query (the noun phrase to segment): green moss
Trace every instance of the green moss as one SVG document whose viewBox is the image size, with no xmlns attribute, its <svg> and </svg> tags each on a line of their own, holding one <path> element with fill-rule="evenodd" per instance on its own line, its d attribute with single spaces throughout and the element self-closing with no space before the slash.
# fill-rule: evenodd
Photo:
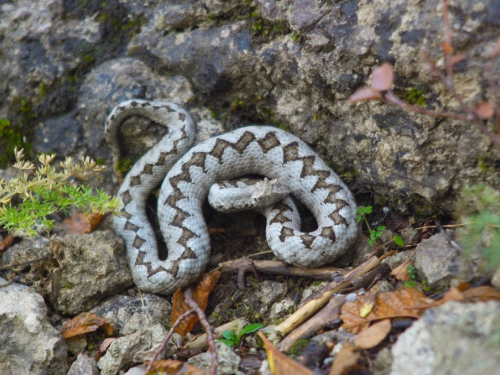
<svg viewBox="0 0 500 375">
<path fill-rule="evenodd" d="M 310 345 L 311 341 L 307 339 L 301 339 L 296 342 L 292 346 L 288 352 L 288 354 L 292 356 L 296 356 L 300 354 L 306 347 Z"/>
<path fill-rule="evenodd" d="M 39 85 L 38 90 L 39 88 L 39 94 L 40 98 L 44 98 L 46 96 L 47 92 L 47 88 L 45 84 L 46 83 L 41 82 Z"/>
<path fill-rule="evenodd" d="M 94 57 L 88 54 L 86 54 L 82 56 L 82 60 L 87 64 L 91 64 L 94 63 L 95 59 Z"/>
<path fill-rule="evenodd" d="M 103 158 L 100 158 L 96 159 L 96 161 L 97 165 L 102 166 L 105 164 L 106 160 Z"/>
<path fill-rule="evenodd" d="M 404 99 L 408 102 L 415 105 L 425 107 L 423 108 L 427 108 L 426 99 L 422 92 L 414 87 L 411 87 L 407 92 Z"/>
<path fill-rule="evenodd" d="M 117 172 L 122 172 L 120 173 L 126 172 L 130 170 L 132 165 L 132 162 L 130 158 L 123 158 L 117 162 L 115 167 Z"/>
</svg>

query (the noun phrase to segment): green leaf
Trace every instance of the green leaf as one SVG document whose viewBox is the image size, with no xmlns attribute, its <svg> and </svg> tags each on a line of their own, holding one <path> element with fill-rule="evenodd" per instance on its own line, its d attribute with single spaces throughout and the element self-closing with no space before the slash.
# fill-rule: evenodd
<svg viewBox="0 0 500 375">
<path fill-rule="evenodd" d="M 225 332 L 224 330 L 222 334 L 225 339 L 232 340 L 233 342 L 237 341 L 237 338 L 234 332 L 227 330 Z"/>
<path fill-rule="evenodd" d="M 264 326 L 263 324 L 259 323 L 256 323 L 252 324 L 245 326 L 238 336 L 240 339 L 243 335 L 254 332 L 258 330 Z"/>
<path fill-rule="evenodd" d="M 402 238 L 398 235 L 396 235 L 398 234 L 394 235 L 394 241 L 398 246 L 403 247 L 404 247 L 404 242 Z"/>
<path fill-rule="evenodd" d="M 217 340 L 217 342 L 222 342 L 231 348 L 234 344 L 234 342 L 230 340 L 224 339 L 219 339 L 221 340 Z"/>
</svg>

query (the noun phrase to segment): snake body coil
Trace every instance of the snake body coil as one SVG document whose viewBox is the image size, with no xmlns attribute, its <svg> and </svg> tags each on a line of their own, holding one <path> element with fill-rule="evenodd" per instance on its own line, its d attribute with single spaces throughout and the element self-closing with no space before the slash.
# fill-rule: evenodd
<svg viewBox="0 0 500 375">
<path fill-rule="evenodd" d="M 356 207 L 352 194 L 336 174 L 302 141 L 294 135 L 273 127 L 265 126 L 244 127 L 208 140 L 189 149 L 195 137 L 195 127 L 190 117 L 183 109 L 172 103 L 133 100 L 122 103 L 113 110 L 106 125 L 106 138 L 112 149 L 115 162 L 119 159 L 118 128 L 125 118 L 134 115 L 144 116 L 158 123 L 169 127 L 169 133 L 136 163 L 126 177 L 117 195 L 123 201 L 122 216 L 113 218 L 115 229 L 124 238 L 129 265 L 136 285 L 142 290 L 167 295 L 195 280 L 203 271 L 209 261 L 210 245 L 207 227 L 202 214 L 202 205 L 213 183 L 249 174 L 259 174 L 278 181 L 289 189 L 292 195 L 306 205 L 316 218 L 318 229 L 309 233 L 300 232 L 300 221 L 291 200 L 287 199 L 263 209 L 267 217 L 266 235 L 269 246 L 278 257 L 289 264 L 315 267 L 331 262 L 343 254 L 353 242 L 357 234 Z M 163 180 L 157 205 L 160 227 L 168 248 L 167 260 L 159 260 L 154 232 L 145 214 L 145 202 L 149 193 Z"/>
</svg>

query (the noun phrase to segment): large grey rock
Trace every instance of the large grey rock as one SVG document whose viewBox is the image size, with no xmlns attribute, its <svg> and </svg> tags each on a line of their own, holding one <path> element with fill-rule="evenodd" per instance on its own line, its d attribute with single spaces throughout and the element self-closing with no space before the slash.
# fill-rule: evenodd
<svg viewBox="0 0 500 375">
<path fill-rule="evenodd" d="M 218 356 L 218 369 L 217 374 L 220 375 L 230 374 L 234 374 L 238 373 L 238 368 L 241 361 L 241 358 L 237 355 L 234 352 L 229 346 L 221 342 L 216 342 L 216 348 Z M 208 372 L 210 368 L 212 361 L 210 352 L 206 352 L 193 357 L 188 359 L 188 363 L 200 369 Z"/>
<path fill-rule="evenodd" d="M 46 374 L 63 375 L 67 372 L 67 349 L 66 344 L 60 333 L 50 325 L 47 319 L 47 310 L 43 298 L 38 294 L 29 290 L 28 287 L 16 284 L 6 285 L 6 281 L 0 277 L 0 343 L 0 374 L 23 374 L 42 375 Z"/>
<path fill-rule="evenodd" d="M 117 293 L 132 284 L 132 278 L 125 259 L 123 240 L 107 230 L 83 235 L 68 236 L 64 239 L 60 261 L 61 266 L 54 275 L 53 288 L 49 296 L 51 302 L 56 310 L 71 314 L 75 314 L 89 310 L 106 297 Z"/>
<path fill-rule="evenodd" d="M 76 361 L 72 365 L 70 369 L 66 375 L 99 375 L 99 371 L 96 364 L 95 360 L 87 355 L 83 354 L 79 354 Z"/>
<path fill-rule="evenodd" d="M 22 0 L 0 4 L 0 77 L 0 116 L 25 127 L 27 139 L 34 140 L 35 151 L 55 150 L 61 154 L 80 155 L 84 152 L 109 161 L 110 154 L 102 138 L 104 119 L 112 107 L 125 98 L 171 99 L 175 97 L 198 117 L 197 111 L 213 115 L 230 127 L 251 123 L 271 123 L 285 126 L 309 143 L 352 185 L 360 186 L 401 209 L 409 205 L 424 209 L 435 206 L 451 211 L 457 190 L 482 180 L 500 189 L 500 171 L 496 167 L 500 153 L 472 124 L 455 120 L 443 120 L 407 112 L 374 101 L 350 105 L 346 99 L 359 87 L 366 85 L 371 71 L 383 61 L 394 62 L 397 78 L 394 89 L 403 96 L 412 87 L 422 92 L 430 109 L 459 110 L 459 106 L 445 88 L 426 71 L 421 51 L 425 49 L 442 66 L 441 42 L 443 33 L 441 0 L 404 0 L 381 2 L 343 0 L 323 3 L 313 0 L 259 0 L 251 4 L 219 0 L 142 2 L 134 0 L 81 2 L 56 0 Z M 456 89 L 468 104 L 481 101 L 490 95 L 483 79 L 483 67 L 488 51 L 498 36 L 499 11 L 495 1 L 458 0 L 449 8 L 456 52 L 467 52 L 469 57 L 456 66 Z M 493 74 L 496 81 L 500 79 L 500 69 L 496 63 Z"/>
<path fill-rule="evenodd" d="M 500 369 L 500 352 L 498 348 L 498 333 L 500 329 L 500 316 L 498 312 L 500 308 L 500 303 L 491 301 L 486 303 L 481 302 L 468 304 L 455 302 L 449 302 L 441 306 L 429 310 L 399 337 L 392 349 L 393 359 L 391 375 L 419 374 L 423 375 L 460 374 L 498 374 Z"/>
<path fill-rule="evenodd" d="M 115 295 L 105 300 L 95 307 L 90 312 L 95 314 L 108 320 L 112 327 L 115 334 L 126 334 L 123 329 L 135 315 L 142 315 L 149 325 L 160 323 L 164 325 L 169 324 L 172 307 L 168 300 L 159 296 L 148 293 L 142 293 L 142 295 L 137 295 L 134 297 L 126 295 Z"/>
</svg>

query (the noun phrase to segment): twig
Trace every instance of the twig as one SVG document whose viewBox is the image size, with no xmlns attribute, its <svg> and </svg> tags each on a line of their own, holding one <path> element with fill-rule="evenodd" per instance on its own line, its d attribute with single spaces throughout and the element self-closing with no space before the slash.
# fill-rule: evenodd
<svg viewBox="0 0 500 375">
<path fill-rule="evenodd" d="M 199 318 L 200 322 L 205 329 L 207 335 L 207 339 L 209 346 L 209 350 L 211 354 L 212 360 L 211 366 L 209 372 L 212 375 L 217 375 L 218 358 L 213 335 L 213 328 L 208 322 L 203 310 L 199 306 L 196 302 L 193 297 L 193 292 L 191 286 L 184 290 L 184 298 L 186 303 L 195 311 Z"/>
<path fill-rule="evenodd" d="M 12 264 L 5 266 L 0 267 L 0 271 L 1 271 L 13 268 L 20 266 L 26 265 L 44 260 L 48 259 L 49 258 L 48 254 L 47 256 L 42 257 L 32 260 L 20 263 Z"/>
<path fill-rule="evenodd" d="M 338 293 L 342 290 L 351 285 L 352 281 L 357 277 L 361 276 L 380 265 L 379 258 L 373 257 L 362 264 L 355 269 L 343 276 L 342 280 L 338 281 L 339 282 L 333 281 L 325 290 L 321 296 L 306 303 L 284 321 L 276 327 L 276 331 L 284 335 L 285 335 L 292 331 L 320 309 L 327 303 L 333 294 Z"/>
<path fill-rule="evenodd" d="M 440 231 L 441 233 L 450 244 L 453 247 L 461 253 L 463 254 L 463 250 L 461 246 L 453 240 L 443 228 L 437 220 L 436 222 L 436 226 Z"/>
<path fill-rule="evenodd" d="M 173 334 L 175 330 L 183 320 L 187 318 L 189 316 L 195 313 L 195 309 L 192 309 L 188 311 L 179 316 L 175 323 L 173 324 L 165 338 L 162 343 L 158 349 L 155 353 L 153 357 L 150 361 L 147 368 L 146 369 L 145 374 L 147 374 L 152 368 L 157 358 L 163 351 L 168 341 L 169 341 Z"/>
</svg>

